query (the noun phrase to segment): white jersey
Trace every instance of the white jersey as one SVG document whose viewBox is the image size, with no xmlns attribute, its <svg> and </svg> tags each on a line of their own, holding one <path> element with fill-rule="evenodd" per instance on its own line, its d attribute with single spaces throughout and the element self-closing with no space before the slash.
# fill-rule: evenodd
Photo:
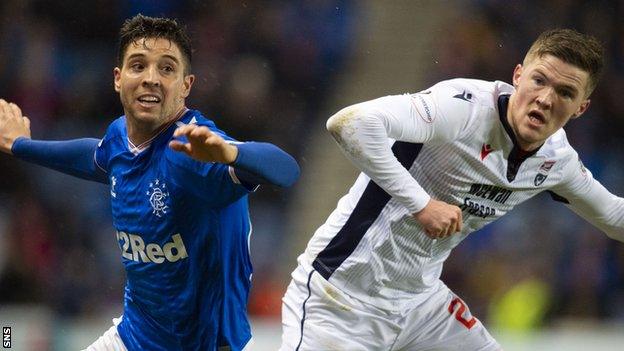
<svg viewBox="0 0 624 351">
<path fill-rule="evenodd" d="M 515 139 L 506 118 L 507 102 L 514 88 L 506 83 L 463 79 L 440 82 L 428 90 L 416 94 L 385 97 L 348 107 L 334 116 L 341 125 L 341 132 L 334 136 L 345 153 L 363 172 L 326 221 L 315 233 L 299 261 L 303 266 L 312 267 L 337 288 L 360 300 L 388 310 L 404 309 L 419 303 L 419 298 L 438 285 L 443 263 L 450 253 L 467 235 L 502 216 L 519 204 L 543 191 L 550 191 L 554 198 L 568 204 L 575 212 L 618 240 L 624 239 L 624 200 L 610 193 L 593 178 L 569 143 L 563 130 L 556 131 L 533 155 L 523 155 L 515 145 Z M 463 224 L 462 231 L 443 239 L 430 239 L 411 214 L 423 209 L 431 197 L 462 208 Z"/>
</svg>

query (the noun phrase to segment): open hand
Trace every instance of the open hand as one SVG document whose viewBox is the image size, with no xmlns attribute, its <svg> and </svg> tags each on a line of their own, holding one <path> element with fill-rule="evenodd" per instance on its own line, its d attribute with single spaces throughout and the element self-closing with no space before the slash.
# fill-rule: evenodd
<svg viewBox="0 0 624 351">
<path fill-rule="evenodd" d="M 185 153 L 194 159 L 205 162 L 215 162 L 229 164 L 235 161 L 238 154 L 238 148 L 235 146 L 226 142 L 222 137 L 212 132 L 205 126 L 200 126 L 193 124 L 186 124 L 177 128 L 174 133 L 174 137 L 186 136 L 189 142 L 184 142 L 177 140 L 170 141 L 169 146 L 176 151 Z"/>
<path fill-rule="evenodd" d="M 431 199 L 424 209 L 417 213 L 413 214 L 413 216 L 423 227 L 427 236 L 434 239 L 438 239 L 445 238 L 453 234 L 462 230 L 462 212 L 460 208 L 442 201 Z"/>
<path fill-rule="evenodd" d="M 30 123 L 28 117 L 23 116 L 20 108 L 15 103 L 9 103 L 3 99 L 0 99 L 0 151 L 10 154 L 12 154 L 11 149 L 15 140 L 20 137 L 24 137 L 31 138 Z"/>
</svg>

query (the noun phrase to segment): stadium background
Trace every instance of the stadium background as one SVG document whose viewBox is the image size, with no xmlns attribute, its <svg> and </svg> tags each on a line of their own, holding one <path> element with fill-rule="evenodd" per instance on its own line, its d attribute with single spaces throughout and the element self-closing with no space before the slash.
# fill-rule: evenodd
<svg viewBox="0 0 624 351">
<path fill-rule="evenodd" d="M 33 138 L 61 139 L 85 136 L 101 137 L 108 123 L 123 112 L 112 87 L 117 32 L 124 19 L 138 13 L 178 17 L 187 25 L 195 45 L 193 70 L 197 77 L 188 105 L 203 111 L 238 140 L 266 140 L 277 144 L 296 156 L 302 168 L 302 179 L 289 191 L 265 186 L 251 197 L 254 231 L 251 248 L 255 269 L 250 311 L 256 331 L 256 350 L 272 350 L 279 341 L 279 304 L 297 257 L 317 226 L 321 224 L 357 174 L 324 131 L 324 120 L 343 106 L 384 95 L 419 91 L 440 80 L 455 77 L 510 80 L 513 68 L 538 33 L 552 27 L 570 27 L 598 36 L 607 46 L 607 68 L 587 114 L 567 127 L 567 134 L 589 169 L 613 193 L 624 195 L 623 117 L 624 69 L 624 1 L 497 1 L 321 0 L 283 1 L 105 0 L 82 1 L 7 0 L 0 2 L 0 97 L 16 102 L 32 120 Z M 505 218 L 472 235 L 455 250 L 446 264 L 443 279 L 490 328 L 507 350 L 612 350 L 624 344 L 624 245 L 611 240 L 546 196 L 538 196 Z M 110 326 L 110 318 L 120 315 L 124 275 L 111 222 L 107 187 L 80 181 L 0 155 L 0 326 L 12 326 L 14 350 L 67 350 L 86 345 Z"/>
</svg>

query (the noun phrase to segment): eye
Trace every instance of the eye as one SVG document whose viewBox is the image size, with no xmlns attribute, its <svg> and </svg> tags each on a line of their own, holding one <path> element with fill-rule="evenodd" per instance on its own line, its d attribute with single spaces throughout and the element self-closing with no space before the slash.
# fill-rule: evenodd
<svg viewBox="0 0 624 351">
<path fill-rule="evenodd" d="M 574 98 L 574 94 L 570 91 L 568 90 L 562 90 L 561 92 L 560 90 L 560 95 L 564 97 L 569 99 L 573 99 Z"/>
<path fill-rule="evenodd" d="M 174 72 L 175 70 L 175 68 L 171 65 L 166 65 L 162 67 L 162 70 L 168 73 Z"/>
<path fill-rule="evenodd" d="M 537 76 L 532 78 L 537 85 L 541 85 L 540 86 L 545 84 L 545 80 L 541 77 Z"/>
<path fill-rule="evenodd" d="M 143 69 L 144 68 L 143 64 L 139 62 L 135 62 L 130 65 L 130 68 L 135 71 L 139 71 Z"/>
</svg>

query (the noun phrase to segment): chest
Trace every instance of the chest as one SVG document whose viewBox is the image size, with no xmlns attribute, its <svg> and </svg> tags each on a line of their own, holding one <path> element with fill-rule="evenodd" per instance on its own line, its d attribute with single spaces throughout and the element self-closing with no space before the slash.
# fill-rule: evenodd
<svg viewBox="0 0 624 351">
<path fill-rule="evenodd" d="M 144 233 L 156 233 L 164 230 L 175 216 L 175 188 L 166 168 L 157 162 L 150 162 L 150 160 L 138 160 L 125 157 L 119 157 L 112 160 L 109 172 L 111 205 L 114 224 L 117 230 Z"/>
<path fill-rule="evenodd" d="M 510 157 L 514 145 L 501 130 L 484 130 L 452 143 L 440 145 L 427 145 L 417 159 L 417 165 L 410 170 L 422 184 L 426 184 L 426 189 L 437 198 L 458 206 L 468 215 L 490 220 L 500 217 L 521 203 L 561 182 L 563 175 L 564 160 L 555 153 L 542 152 L 525 159 Z"/>
</svg>

